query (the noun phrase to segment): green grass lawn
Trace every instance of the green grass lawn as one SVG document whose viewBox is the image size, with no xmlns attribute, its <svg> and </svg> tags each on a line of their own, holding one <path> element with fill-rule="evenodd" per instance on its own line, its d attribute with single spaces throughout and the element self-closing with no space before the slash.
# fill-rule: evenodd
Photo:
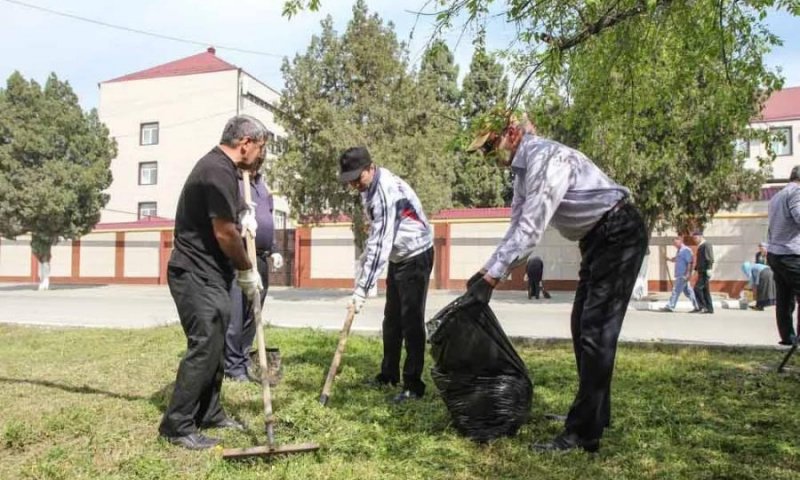
<svg viewBox="0 0 800 480">
<path fill-rule="evenodd" d="M 800 374 L 796 368 L 781 376 L 772 372 L 782 353 L 774 350 L 744 350 L 659 346 L 621 346 L 617 359 L 613 401 L 613 427 L 604 437 L 600 453 L 534 454 L 527 448 L 532 441 L 548 439 L 559 432 L 561 425 L 542 419 L 543 412 L 566 412 L 574 394 L 576 379 L 573 356 L 568 343 L 535 343 L 518 347 L 534 378 L 534 403 L 531 420 L 517 436 L 480 446 L 458 436 L 449 424 L 448 413 L 428 377 L 429 393 L 423 401 L 397 407 L 385 401 L 394 392 L 367 389 L 362 381 L 377 371 L 382 348 L 379 339 L 352 337 L 328 408 L 317 404 L 323 378 L 335 346 L 336 335 L 307 330 L 270 330 L 267 341 L 281 348 L 286 376 L 275 393 L 276 433 L 279 443 L 315 441 L 322 445 L 320 452 L 229 464 L 215 452 L 192 452 L 158 441 L 156 431 L 185 343 L 179 326 L 139 331 L 93 330 L 61 330 L 0 326 L 0 479 L 78 479 L 117 478 L 156 479 L 290 478 L 295 479 L 516 479 L 795 479 L 800 478 L 800 422 L 796 415 L 800 394 Z M 249 424 L 251 432 L 219 432 L 228 448 L 264 444 L 259 386 L 226 383 L 222 386 L 226 411 Z"/>
</svg>

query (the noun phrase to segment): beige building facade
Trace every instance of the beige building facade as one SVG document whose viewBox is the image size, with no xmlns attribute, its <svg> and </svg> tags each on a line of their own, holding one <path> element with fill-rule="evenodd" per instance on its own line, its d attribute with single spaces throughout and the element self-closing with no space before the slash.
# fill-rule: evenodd
<svg viewBox="0 0 800 480">
<path fill-rule="evenodd" d="M 800 87 L 791 87 L 773 93 L 767 102 L 761 116 L 753 121 L 751 127 L 759 129 L 767 129 L 779 136 L 782 140 L 772 142 L 771 148 L 776 154 L 772 167 L 772 183 L 785 183 L 788 179 L 792 168 L 800 164 Z M 758 167 L 758 158 L 767 156 L 767 146 L 760 142 L 740 142 L 737 147 L 743 150 L 747 157 L 747 166 L 753 168 Z"/>
<path fill-rule="evenodd" d="M 111 164 L 113 183 L 107 191 L 111 198 L 102 213 L 101 224 L 135 221 L 154 217 L 174 219 L 178 198 L 185 180 L 197 161 L 218 143 L 226 121 L 236 114 L 249 114 L 261 120 L 271 133 L 266 167 L 269 184 L 269 168 L 283 145 L 286 133 L 276 120 L 275 113 L 280 98 L 279 93 L 241 69 L 217 57 L 213 47 L 206 52 L 100 83 L 99 116 L 118 143 L 118 154 Z M 286 200 L 275 194 L 275 212 L 276 228 L 284 228 L 288 222 L 289 207 Z"/>
</svg>

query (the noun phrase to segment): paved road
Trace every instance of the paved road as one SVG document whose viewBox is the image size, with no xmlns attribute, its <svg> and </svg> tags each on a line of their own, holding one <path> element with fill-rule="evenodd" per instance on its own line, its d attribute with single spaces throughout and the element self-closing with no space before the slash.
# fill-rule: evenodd
<svg viewBox="0 0 800 480">
<path fill-rule="evenodd" d="M 0 284 L 0 323 L 58 326 L 121 328 L 143 328 L 178 323 L 177 313 L 167 288 L 163 286 L 70 286 L 56 285 L 52 291 L 38 292 L 30 285 Z M 703 343 L 733 345 L 776 346 L 777 337 L 773 308 L 762 312 L 720 309 L 713 315 L 643 311 L 630 308 L 621 335 L 621 341 L 647 341 Z M 556 291 L 551 300 L 527 300 L 523 292 L 495 292 L 491 305 L 509 336 L 536 338 L 570 338 L 569 317 L 573 295 Z M 277 287 L 270 289 L 265 308 L 265 315 L 272 325 L 287 327 L 306 327 L 338 331 L 345 317 L 345 303 L 349 296 L 346 290 L 313 290 Z M 363 312 L 356 317 L 354 331 L 378 333 L 382 317 L 383 297 L 369 299 Z M 428 298 L 427 317 L 431 317 L 441 308 L 457 296 L 460 292 L 432 290 Z"/>
</svg>

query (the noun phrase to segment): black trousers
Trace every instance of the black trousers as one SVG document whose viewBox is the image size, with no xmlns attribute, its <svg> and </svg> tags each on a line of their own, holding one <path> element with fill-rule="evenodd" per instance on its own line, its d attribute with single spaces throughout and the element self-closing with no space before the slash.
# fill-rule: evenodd
<svg viewBox="0 0 800 480">
<path fill-rule="evenodd" d="M 573 344 L 579 379 L 579 388 L 568 414 L 565 426 L 567 431 L 586 439 L 601 438 L 604 428 L 610 423 L 610 389 L 618 339 L 631 294 L 647 248 L 648 239 L 643 221 L 637 209 L 629 203 L 609 213 L 580 241 L 581 261 L 578 286 L 572 310 L 571 325 Z"/>
<path fill-rule="evenodd" d="M 781 342 L 786 343 L 792 343 L 796 334 L 792 317 L 795 307 L 796 298 L 800 293 L 800 255 L 776 255 L 768 252 L 767 259 L 768 264 L 772 270 L 775 284 L 776 300 L 776 320 Z"/>
<path fill-rule="evenodd" d="M 713 302 L 710 291 L 710 277 L 707 271 L 698 272 L 698 276 L 694 286 L 695 295 L 700 309 L 705 309 L 709 312 L 713 313 L 714 311 Z"/>
<path fill-rule="evenodd" d="M 421 378 L 423 372 L 426 340 L 425 325 L 425 309 L 430 275 L 433 267 L 434 249 L 431 248 L 400 263 L 389 263 L 386 285 L 387 286 L 383 325 L 383 343 L 384 353 L 381 369 L 381 375 L 386 382 L 399 383 L 401 350 L 405 341 L 406 358 L 403 369 L 403 388 L 422 396 L 425 390 L 425 385 Z"/>
<path fill-rule="evenodd" d="M 543 276 L 543 262 L 541 258 L 537 256 L 529 258 L 526 267 L 526 271 L 528 278 L 528 288 L 529 298 L 532 296 L 538 299 L 540 295 L 540 289 L 543 290 L 542 280 Z"/>
<path fill-rule="evenodd" d="M 225 336 L 224 363 L 224 374 L 233 377 L 246 375 L 250 360 L 248 355 L 255 337 L 257 324 L 252 307 L 235 280 L 231 285 L 229 293 L 231 301 L 231 316 Z M 257 267 L 264 289 L 261 294 L 262 307 L 269 285 L 269 267 L 267 259 L 259 256 L 257 260 Z"/>
<path fill-rule="evenodd" d="M 223 376 L 223 353 L 225 332 L 230 315 L 230 299 L 227 286 L 222 280 L 210 281 L 193 272 L 169 266 L 168 273 L 168 284 L 177 308 L 183 330 L 187 338 L 187 350 L 179 365 L 173 394 L 158 431 L 164 436 L 183 436 L 196 432 L 199 426 L 217 423 L 226 417 L 220 403 L 220 393 Z"/>
</svg>

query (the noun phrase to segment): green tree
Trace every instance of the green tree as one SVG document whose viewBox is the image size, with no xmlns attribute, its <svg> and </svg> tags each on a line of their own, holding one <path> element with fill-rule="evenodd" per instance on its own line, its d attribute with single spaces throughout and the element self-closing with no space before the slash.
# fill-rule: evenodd
<svg viewBox="0 0 800 480">
<path fill-rule="evenodd" d="M 754 194 L 764 177 L 770 158 L 761 159 L 759 170 L 745 171 L 742 156 L 735 153 L 733 143 L 737 138 L 767 138 L 762 132 L 750 131 L 747 125 L 772 91 L 781 86 L 781 79 L 763 65 L 763 55 L 780 42 L 763 23 L 768 14 L 781 10 L 800 16 L 800 0 L 746 0 L 737 2 L 722 0 L 585 0 L 577 2 L 510 0 L 495 2 L 488 0 L 445 0 L 436 3 L 438 32 L 457 21 L 485 28 L 488 9 L 507 18 L 506 28 L 513 28 L 519 33 L 507 52 L 522 80 L 511 99 L 513 106 L 534 83 L 535 94 L 548 93 L 530 103 L 543 130 L 585 151 L 620 182 L 631 187 L 645 213 L 650 230 L 669 224 L 685 229 L 689 224 L 702 225 L 721 208 L 733 208 L 746 194 Z M 294 2 L 298 8 L 318 8 L 320 2 Z M 553 94 L 564 99 L 551 102 Z"/>
<path fill-rule="evenodd" d="M 453 54 L 443 40 L 437 39 L 431 42 L 423 56 L 420 69 L 420 82 L 428 82 L 432 84 L 436 92 L 436 99 L 441 103 L 455 110 L 459 107 L 461 100 L 461 94 L 458 84 L 458 77 L 459 67 L 455 64 Z"/>
<path fill-rule="evenodd" d="M 116 143 L 109 137 L 107 128 L 100 122 L 96 111 L 84 112 L 79 105 L 77 97 L 68 83 L 61 81 L 52 73 L 43 88 L 33 80 L 28 81 L 16 71 L 8 78 L 6 88 L 0 91 L 0 234 L 10 239 L 25 233 L 30 233 L 33 253 L 39 261 L 43 279 L 39 289 L 47 289 L 52 246 L 62 239 L 76 239 L 89 232 L 99 220 L 101 208 L 107 203 L 107 195 L 101 192 L 111 184 L 110 162 L 116 155 Z"/>
<path fill-rule="evenodd" d="M 497 105 L 507 100 L 508 94 L 508 83 L 503 66 L 498 60 L 497 55 L 486 50 L 484 33 L 479 33 L 474 42 L 474 50 L 468 73 L 465 75 L 462 86 L 463 108 L 463 116 L 468 123 L 476 117 L 489 111 Z"/>
<path fill-rule="evenodd" d="M 760 187 L 766 179 L 770 157 L 761 159 L 759 168 L 746 169 L 744 154 L 734 149 L 736 141 L 743 138 L 767 140 L 766 131 L 751 131 L 748 122 L 759 114 L 765 96 L 781 85 L 780 79 L 763 65 L 762 55 L 775 40 L 770 36 L 756 31 L 746 33 L 756 19 L 735 9 L 726 10 L 722 29 L 718 11 L 711 2 L 698 2 L 681 8 L 661 9 L 646 17 L 636 17 L 583 44 L 568 55 L 569 68 L 553 77 L 548 90 L 569 91 L 568 98 L 554 101 L 555 95 L 543 95 L 535 118 L 542 120 L 544 131 L 582 150 L 614 178 L 631 189 L 650 231 L 672 225 L 682 232 L 706 224 L 718 210 L 734 208 L 744 197 L 757 198 Z"/>
<path fill-rule="evenodd" d="M 406 49 L 396 38 L 392 24 L 384 24 L 379 16 L 369 13 L 363 1 L 358 1 L 353 9 L 353 17 L 341 37 L 334 31 L 330 17 L 322 21 L 322 33 L 314 36 L 306 52 L 283 64 L 282 69 L 286 86 L 282 96 L 280 120 L 288 128 L 289 138 L 287 152 L 279 159 L 274 173 L 281 192 L 287 196 L 296 214 L 305 220 L 345 214 L 353 219 L 355 236 L 360 246 L 364 234 L 363 215 L 358 197 L 338 182 L 338 157 L 347 147 L 365 145 L 377 164 L 388 168 L 406 180 L 416 191 L 429 215 L 450 205 L 453 176 L 452 154 L 445 152 L 452 133 L 442 134 L 440 127 L 448 121 L 434 88 L 429 88 L 408 70 Z"/>
<path fill-rule="evenodd" d="M 453 145 L 458 154 L 456 174 L 456 182 L 454 186 L 454 202 L 458 205 L 466 207 L 489 207 L 500 206 L 505 203 L 505 194 L 510 184 L 508 171 L 485 159 L 478 154 L 464 152 L 472 139 L 468 128 L 463 128 Z M 468 126 L 476 118 L 488 112 L 497 105 L 506 101 L 508 94 L 508 82 L 502 65 L 496 55 L 486 50 L 484 33 L 479 33 L 474 43 L 475 49 L 471 60 L 469 72 L 464 77 L 462 88 L 462 124 Z"/>
</svg>

